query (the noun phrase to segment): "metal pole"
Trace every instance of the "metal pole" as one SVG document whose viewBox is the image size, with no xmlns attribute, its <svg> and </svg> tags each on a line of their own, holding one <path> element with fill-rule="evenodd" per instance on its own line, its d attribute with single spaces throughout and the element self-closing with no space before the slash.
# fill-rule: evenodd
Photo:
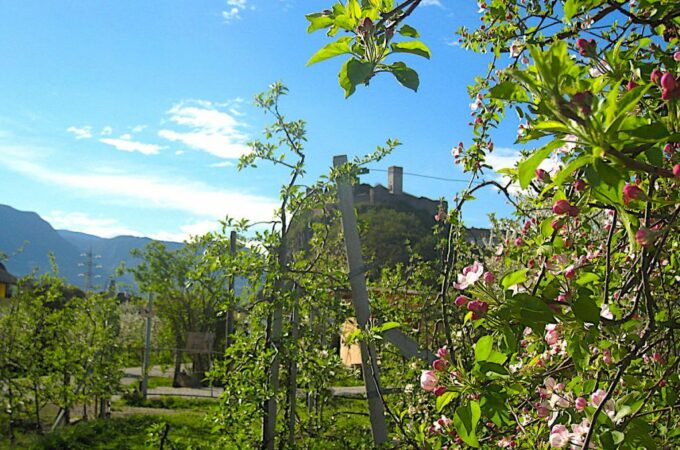
<svg viewBox="0 0 680 450">
<path fill-rule="evenodd" d="M 143 400 L 147 400 L 148 383 L 149 361 L 150 357 L 151 343 L 152 315 L 153 299 L 152 293 L 148 293 L 148 299 L 146 311 L 147 316 L 146 319 L 145 334 L 144 351 L 142 371 L 142 383 L 141 387 Z"/>
<path fill-rule="evenodd" d="M 359 328 L 365 329 L 370 316 L 370 309 L 364 273 L 365 268 L 361 251 L 354 205 L 352 187 L 348 179 L 340 179 L 337 183 L 337 192 L 347 256 L 352 294 L 352 300 Z M 360 342 L 363 375 L 367 396 L 373 438 L 376 448 L 388 440 L 385 416 L 385 411 L 379 395 L 380 386 L 375 347 L 372 343 Z M 338 168 L 347 162 L 346 155 L 334 156 L 333 165 Z"/>
</svg>

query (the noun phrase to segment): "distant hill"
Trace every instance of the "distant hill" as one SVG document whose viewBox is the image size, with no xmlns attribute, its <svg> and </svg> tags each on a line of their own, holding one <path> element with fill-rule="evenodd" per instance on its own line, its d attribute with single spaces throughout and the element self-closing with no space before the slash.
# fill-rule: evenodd
<svg viewBox="0 0 680 450">
<path fill-rule="evenodd" d="M 41 274 L 51 270 L 48 254 L 51 250 L 54 254 L 60 275 L 73 285 L 84 287 L 86 277 L 78 275 L 85 272 L 85 267 L 78 264 L 87 264 L 87 255 L 91 250 L 93 265 L 102 267 L 93 269 L 93 275 L 98 276 L 92 280 L 93 285 L 105 288 L 110 280 L 114 279 L 118 285 L 133 285 L 133 280 L 130 274 L 114 278 L 116 268 L 122 263 L 129 267 L 134 267 L 139 262 L 129 254 L 133 248 L 143 248 L 153 240 L 148 238 L 128 236 L 121 236 L 113 238 L 104 238 L 83 233 L 65 230 L 56 230 L 36 213 L 20 211 L 6 205 L 0 205 L 0 252 L 4 252 L 9 257 L 5 265 L 10 273 L 19 276 L 30 274 L 34 270 Z M 169 249 L 173 250 L 181 247 L 182 243 L 164 242 Z"/>
</svg>

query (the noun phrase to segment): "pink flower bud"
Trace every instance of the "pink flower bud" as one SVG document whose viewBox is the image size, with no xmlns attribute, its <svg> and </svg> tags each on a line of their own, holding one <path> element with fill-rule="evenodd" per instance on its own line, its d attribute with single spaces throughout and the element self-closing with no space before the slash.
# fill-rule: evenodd
<svg viewBox="0 0 680 450">
<path fill-rule="evenodd" d="M 663 74 L 658 68 L 655 68 L 652 72 L 650 78 L 651 82 L 655 84 L 659 84 L 661 78 Z"/>
<path fill-rule="evenodd" d="M 432 365 L 434 370 L 437 371 L 444 371 L 447 367 L 449 362 L 443 359 L 438 359 L 434 361 L 433 361 Z"/>
<path fill-rule="evenodd" d="M 680 164 L 676 164 L 675 166 L 674 164 L 672 171 L 675 178 L 680 179 Z"/>
<path fill-rule="evenodd" d="M 433 371 L 429 370 L 427 371 L 422 371 L 420 381 L 422 389 L 428 392 L 434 391 L 438 384 L 437 374 Z"/>
<path fill-rule="evenodd" d="M 550 180 L 550 176 L 548 172 L 543 169 L 538 168 L 535 172 L 536 178 L 540 180 L 540 181 L 547 182 Z"/>
<path fill-rule="evenodd" d="M 632 200 L 641 199 L 645 197 L 644 193 L 637 185 L 631 184 L 626 184 L 623 188 L 623 199 L 625 204 L 628 205 Z"/>
<path fill-rule="evenodd" d="M 664 89 L 671 91 L 675 90 L 678 86 L 677 81 L 673 75 L 669 73 L 665 73 L 661 78 L 661 87 Z"/>
<path fill-rule="evenodd" d="M 680 61 L 680 51 L 676 51 L 673 55 L 673 59 L 676 61 Z"/>
<path fill-rule="evenodd" d="M 484 273 L 483 278 L 483 279 L 485 283 L 490 284 L 494 282 L 495 280 L 494 274 L 488 271 Z"/>
<path fill-rule="evenodd" d="M 581 192 L 585 190 L 586 186 L 585 180 L 579 179 L 574 182 L 574 188 L 577 192 Z"/>
<path fill-rule="evenodd" d="M 577 411 L 581 411 L 584 410 L 587 405 L 587 401 L 586 399 L 582 397 L 578 397 L 575 401 L 575 407 Z"/>
<path fill-rule="evenodd" d="M 456 298 L 454 302 L 456 306 L 460 308 L 461 307 L 467 304 L 467 303 L 470 299 L 468 297 L 461 295 L 457 297 Z"/>
<path fill-rule="evenodd" d="M 576 217 L 580 214 L 580 210 L 578 207 L 574 206 L 571 206 L 568 213 L 570 217 Z"/>
<path fill-rule="evenodd" d="M 671 155 L 674 153 L 674 149 L 672 144 L 671 143 L 667 143 L 664 147 L 663 150 L 667 155 Z"/>
<path fill-rule="evenodd" d="M 603 358 L 603 362 L 608 365 L 609 365 L 612 363 L 612 359 L 611 352 L 609 349 L 604 349 L 602 354 Z"/>
<path fill-rule="evenodd" d="M 652 246 L 657 238 L 660 232 L 644 228 L 639 228 L 636 233 L 635 237 L 638 244 L 644 247 Z"/>
<path fill-rule="evenodd" d="M 441 386 L 436 387 L 434 390 L 434 394 L 437 396 L 442 396 L 446 391 L 446 386 L 441 385 Z"/>
<path fill-rule="evenodd" d="M 570 212 L 571 208 L 571 204 L 566 200 L 562 199 L 555 202 L 552 209 L 554 213 L 560 215 L 567 214 Z"/>
<path fill-rule="evenodd" d="M 475 300 L 468 303 L 467 308 L 473 312 L 472 318 L 476 320 L 478 319 L 488 312 L 488 307 L 489 309 L 488 303 L 484 302 L 480 300 Z"/>
<path fill-rule="evenodd" d="M 577 47 L 579 52 L 582 56 L 587 56 L 589 52 L 594 52 L 596 49 L 596 44 L 594 39 L 587 40 L 582 38 L 578 38 L 576 42 Z"/>
<path fill-rule="evenodd" d="M 522 238 L 521 237 L 517 237 L 514 241 L 515 246 L 522 246 L 524 242 Z"/>
<path fill-rule="evenodd" d="M 567 279 L 573 279 L 576 273 L 576 270 L 574 266 L 573 265 L 566 268 L 564 274 Z"/>
<path fill-rule="evenodd" d="M 447 357 L 449 353 L 448 349 L 444 346 L 445 347 L 440 347 L 437 351 L 437 356 L 442 359 Z"/>
<path fill-rule="evenodd" d="M 627 85 L 628 92 L 629 91 L 630 91 L 634 89 L 634 88 L 638 86 L 633 80 L 630 80 Z"/>
<path fill-rule="evenodd" d="M 602 389 L 598 389 L 597 391 L 592 394 L 591 395 L 591 400 L 592 404 L 596 407 L 600 405 L 604 399 L 606 395 L 606 391 Z"/>
</svg>

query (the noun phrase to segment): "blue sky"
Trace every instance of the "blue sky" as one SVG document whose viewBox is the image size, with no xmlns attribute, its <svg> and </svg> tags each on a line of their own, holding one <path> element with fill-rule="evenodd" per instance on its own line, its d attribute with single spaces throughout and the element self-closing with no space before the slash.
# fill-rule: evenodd
<svg viewBox="0 0 680 450">
<path fill-rule="evenodd" d="M 44 2 L 0 0 L 0 53 L 3 63 L 0 73 L 0 203 L 39 213 L 55 226 L 109 237 L 121 234 L 143 235 L 172 240 L 213 229 L 225 214 L 259 220 L 270 217 L 286 172 L 265 164 L 239 173 L 234 166 L 249 140 L 256 138 L 269 119 L 252 105 L 253 95 L 280 79 L 291 89 L 281 106 L 288 118 L 304 118 L 308 124 L 308 182 L 327 171 L 335 154 L 361 155 L 394 137 L 405 143 L 391 156 L 373 167 L 381 169 L 400 164 L 407 172 L 447 178 L 466 178 L 454 164 L 449 150 L 460 141 L 470 143 L 468 83 L 487 68 L 485 58 L 455 46 L 457 26 L 475 24 L 478 20 L 477 3 L 446 0 L 424 2 L 411 21 L 433 52 L 430 61 L 406 54 L 404 60 L 420 72 L 421 86 L 418 94 L 401 87 L 388 74 L 374 78 L 369 88 L 362 87 L 347 101 L 336 81 L 341 58 L 305 68 L 306 60 L 327 41 L 324 33 L 307 34 L 304 14 L 329 7 L 331 0 L 129 0 Z M 405 176 L 404 189 L 411 194 L 451 199 L 463 184 Z M 490 191 L 466 211 L 466 223 L 483 227 L 488 211 L 509 212 L 500 195 Z M 513 160 L 514 130 L 497 134 L 495 164 L 503 165 Z M 385 172 L 372 172 L 361 179 L 366 182 L 387 184 Z"/>
</svg>

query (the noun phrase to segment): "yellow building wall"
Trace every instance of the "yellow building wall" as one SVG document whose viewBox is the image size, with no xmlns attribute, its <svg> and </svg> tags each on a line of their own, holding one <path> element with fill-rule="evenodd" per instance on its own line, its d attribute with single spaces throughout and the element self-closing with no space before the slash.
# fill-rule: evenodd
<svg viewBox="0 0 680 450">
<path fill-rule="evenodd" d="M 6 298 L 7 296 L 7 285 L 3 283 L 0 283 L 0 298 Z"/>
</svg>

